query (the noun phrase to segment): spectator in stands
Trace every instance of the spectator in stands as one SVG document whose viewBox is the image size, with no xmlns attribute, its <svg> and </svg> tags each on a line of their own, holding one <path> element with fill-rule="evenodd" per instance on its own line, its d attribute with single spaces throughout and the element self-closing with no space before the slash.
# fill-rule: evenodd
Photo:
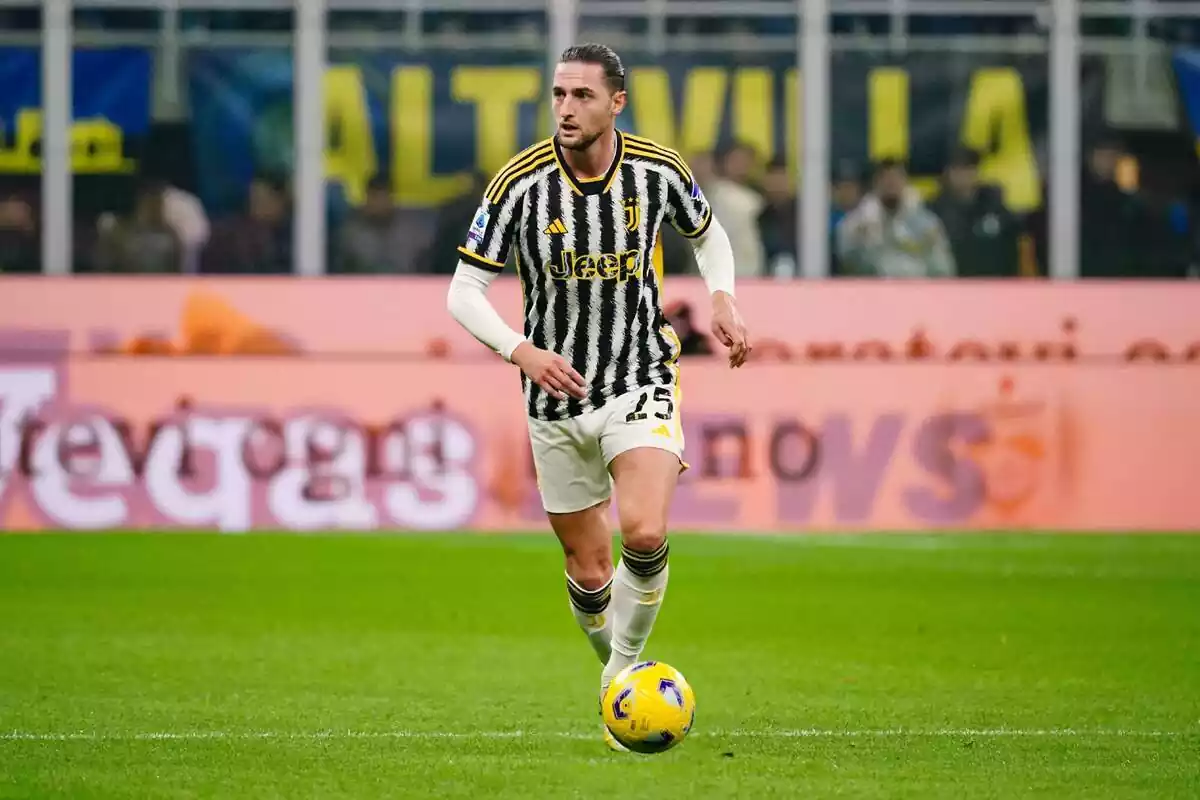
<svg viewBox="0 0 1200 800">
<path fill-rule="evenodd" d="M 1084 277 L 1136 277 L 1138 273 L 1138 242 L 1140 230 L 1145 221 L 1145 208 L 1135 193 L 1124 189 L 1118 182 L 1118 168 L 1125 152 L 1122 143 L 1114 136 L 1105 136 L 1094 144 L 1089 154 L 1086 170 L 1081 182 L 1081 201 L 1080 274 Z"/>
<path fill-rule="evenodd" d="M 664 313 L 680 341 L 680 355 L 685 357 L 705 355 L 713 355 L 712 345 L 709 339 L 695 324 L 693 320 L 693 313 L 691 305 L 684 301 L 673 301 L 665 306 Z"/>
<path fill-rule="evenodd" d="M 292 245 L 292 218 L 287 184 L 282 180 L 271 176 L 262 175 L 255 178 L 250 184 L 246 214 L 222 220 L 215 226 L 210 242 L 204 253 L 202 271 L 212 273 L 255 274 L 287 274 L 293 270 Z"/>
<path fill-rule="evenodd" d="M 660 229 L 659 240 L 662 245 L 664 275 L 700 275 L 696 264 L 692 242 L 681 235 L 670 225 L 665 225 Z"/>
<path fill-rule="evenodd" d="M 422 271 L 434 274 L 453 274 L 458 262 L 458 247 L 463 245 L 466 235 L 479 208 L 482 197 L 490 180 L 489 176 L 478 171 L 473 177 L 472 185 L 467 191 L 442 207 L 438 212 L 434 236 L 424 257 L 424 267 Z"/>
<path fill-rule="evenodd" d="M 1019 270 L 1020 223 L 1004 204 L 999 187 L 981 184 L 979 178 L 979 154 L 967 148 L 961 148 L 952 154 L 945 171 L 939 196 L 930 207 L 938 215 L 948 236 L 958 275 L 965 277 L 1017 277 Z"/>
<path fill-rule="evenodd" d="M 903 278 L 952 276 L 955 272 L 954 263 L 945 232 L 938 217 L 924 205 L 916 189 L 908 185 L 906 168 L 900 161 L 886 160 L 876 166 L 873 181 L 873 191 L 865 196 L 856 209 L 842 220 L 838 228 L 838 253 L 847 274 Z"/>
<path fill-rule="evenodd" d="M 739 277 L 759 277 L 765 274 L 765 252 L 759 233 L 758 221 L 767 203 L 752 182 L 757 160 L 756 151 L 749 144 L 735 143 L 718 154 L 718 174 L 711 189 L 705 189 L 714 214 L 728 233 L 734 251 L 736 272 Z"/>
<path fill-rule="evenodd" d="M 785 159 L 778 158 L 769 165 L 765 174 L 763 184 L 766 203 L 759 219 L 759 227 L 767 262 L 766 273 L 778 278 L 791 278 L 797 275 L 797 202 L 795 190 L 795 182 L 788 172 Z"/>
<path fill-rule="evenodd" d="M 688 163 L 694 177 L 706 194 L 710 194 L 718 179 L 716 163 L 713 153 L 701 152 L 691 156 Z"/>
<path fill-rule="evenodd" d="M 345 274 L 396 274 L 416 272 L 420 266 L 418 256 L 408 244 L 415 232 L 405 229 L 403 216 L 395 206 L 390 182 L 385 176 L 377 176 L 368 183 L 365 201 L 359 209 L 353 212 L 339 231 L 332 271 Z M 469 224 L 469 220 L 460 231 L 460 237 Z"/>
<path fill-rule="evenodd" d="M 1184 208 L 1184 219 L 1183 224 L 1185 228 L 1183 247 L 1186 264 L 1181 271 L 1184 277 L 1200 278 L 1200 186 L 1194 182 L 1187 195 L 1182 201 Z"/>
<path fill-rule="evenodd" d="M 828 233 L 829 239 L 829 250 L 831 266 L 830 275 L 839 275 L 842 271 L 837 251 L 837 228 L 841 221 L 858 206 L 863 194 L 863 171 L 861 166 L 848 159 L 844 159 L 834 166 L 832 174 L 830 221 Z"/>
<path fill-rule="evenodd" d="M 142 181 L 136 192 L 133 212 L 121 220 L 111 214 L 102 215 L 98 221 L 98 235 L 95 265 L 97 270 L 103 272 L 159 273 L 179 273 L 182 264 L 183 250 L 180 237 L 167 221 L 165 200 L 166 186 L 164 182 L 152 179 Z"/>
<path fill-rule="evenodd" d="M 844 217 L 857 207 L 863 196 L 863 185 L 864 175 L 862 167 L 849 159 L 842 159 L 834 168 L 831 177 L 831 212 L 830 227 L 832 232 Z"/>
<path fill-rule="evenodd" d="M 163 203 L 164 219 L 179 237 L 182 249 L 182 272 L 193 273 L 199 270 L 201 255 L 208 242 L 211 230 L 209 218 L 199 198 L 194 194 L 172 185 L 167 185 L 164 191 Z"/>
<path fill-rule="evenodd" d="M 11 194 L 0 201 L 0 273 L 37 273 L 40 269 L 40 244 L 35 212 L 30 202 L 16 194 Z"/>
</svg>

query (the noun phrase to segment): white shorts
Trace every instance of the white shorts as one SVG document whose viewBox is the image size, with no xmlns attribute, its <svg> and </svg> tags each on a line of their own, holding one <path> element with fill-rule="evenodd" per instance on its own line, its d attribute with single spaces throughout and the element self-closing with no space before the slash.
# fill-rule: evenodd
<svg viewBox="0 0 1200 800">
<path fill-rule="evenodd" d="M 638 389 L 614 398 L 600 408 L 570 419 L 559 421 L 528 420 L 534 462 L 544 509 L 550 513 L 573 513 L 596 505 L 612 497 L 612 481 L 607 466 L 620 454 L 635 448 L 648 447 L 666 450 L 680 459 L 682 470 L 688 468 L 682 460 L 684 444 L 676 386 L 659 385 Z"/>
</svg>

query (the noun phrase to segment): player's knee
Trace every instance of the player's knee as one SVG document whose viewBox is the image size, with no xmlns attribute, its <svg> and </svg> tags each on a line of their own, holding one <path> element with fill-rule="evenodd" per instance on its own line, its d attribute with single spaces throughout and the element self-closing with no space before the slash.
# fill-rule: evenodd
<svg viewBox="0 0 1200 800">
<path fill-rule="evenodd" d="M 594 591 L 606 585 L 612 577 L 613 569 L 610 562 L 606 568 L 597 565 L 587 569 L 578 569 L 574 572 L 568 571 L 572 578 L 580 587 L 589 591 Z"/>
<path fill-rule="evenodd" d="M 667 533 L 665 522 L 661 520 L 645 517 L 635 516 L 622 521 L 622 539 L 623 549 L 637 553 L 653 553 L 663 548 L 666 542 Z"/>
<path fill-rule="evenodd" d="M 611 546 L 606 541 L 606 546 L 566 551 L 566 570 L 576 584 L 585 589 L 593 591 L 602 587 L 608 582 L 613 573 Z"/>
</svg>

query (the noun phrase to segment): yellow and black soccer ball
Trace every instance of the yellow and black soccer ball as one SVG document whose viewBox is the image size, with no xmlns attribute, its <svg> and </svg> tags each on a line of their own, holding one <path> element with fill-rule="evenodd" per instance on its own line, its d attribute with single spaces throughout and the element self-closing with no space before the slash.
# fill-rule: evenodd
<svg viewBox="0 0 1200 800">
<path fill-rule="evenodd" d="M 646 661 L 629 666 L 616 675 L 602 698 L 602 714 L 605 725 L 617 741 L 632 751 L 644 754 L 660 753 L 675 747 L 687 736 L 694 722 L 696 706 L 694 690 L 678 670 L 662 662 Z"/>
</svg>

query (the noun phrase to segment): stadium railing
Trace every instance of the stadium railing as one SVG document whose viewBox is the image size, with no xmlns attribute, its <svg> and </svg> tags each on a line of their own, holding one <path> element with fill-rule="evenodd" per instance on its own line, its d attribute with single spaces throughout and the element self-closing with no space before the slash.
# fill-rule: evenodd
<svg viewBox="0 0 1200 800">
<path fill-rule="evenodd" d="M 1200 21 L 1200 2 L 1081 2 L 1077 0 L 608 0 L 511 0 L 503 5 L 506 13 L 543 15 L 544 28 L 497 37 L 490 33 L 425 31 L 421 18 L 428 13 L 495 13 L 494 0 L 408 0 L 403 6 L 404 24 L 396 31 L 329 30 L 327 13 L 396 11 L 392 0 L 309 0 L 296 6 L 291 0 L 46 0 L 41 4 L 42 32 L 32 38 L 42 45 L 44 139 L 42 264 L 46 273 L 69 272 L 72 260 L 71 181 L 67 162 L 71 88 L 70 54 L 73 44 L 150 44 L 156 50 L 158 82 L 169 106 L 180 107 L 180 63 L 189 46 L 292 46 L 296 68 L 295 146 L 297 154 L 295 248 L 298 274 L 324 274 L 326 230 L 322 155 L 325 134 L 319 92 L 313 91 L 323 72 L 327 46 L 473 49 L 544 44 L 548 62 L 579 34 L 603 20 L 635 19 L 644 23 L 631 29 L 605 26 L 606 37 L 616 44 L 661 53 L 683 50 L 770 50 L 794 53 L 802 73 L 816 77 L 797 105 L 803 116 L 798 214 L 802 230 L 822 228 L 829 215 L 828 113 L 831 52 L 841 49 L 891 52 L 942 47 L 944 38 L 920 23 L 924 19 L 975 18 L 1021 20 L 1003 36 L 971 36 L 972 48 L 1011 53 L 1047 53 L 1050 64 L 1048 162 L 1051 278 L 1070 279 L 1078 274 L 1079 174 L 1080 153 L 1079 62 L 1082 53 L 1097 53 L 1128 60 L 1135 81 L 1145 82 L 1150 60 L 1161 55 L 1159 21 Z M 194 11 L 293 11 L 293 31 L 286 33 L 184 30 L 181 15 Z M 160 11 L 160 28 L 153 32 L 74 30 L 74 13 L 86 9 L 139 9 Z M 672 20 L 785 20 L 776 32 L 752 25 L 742 34 L 710 36 L 672 26 Z M 805 237 L 801 257 L 807 277 L 827 275 L 828 242 L 822 237 Z M 878 29 L 839 34 L 838 18 L 886 20 Z M 4 32 L 0 43 L 31 43 L 28 33 Z M 0 9 L 30 6 L 28 0 L 0 0 Z"/>
</svg>

